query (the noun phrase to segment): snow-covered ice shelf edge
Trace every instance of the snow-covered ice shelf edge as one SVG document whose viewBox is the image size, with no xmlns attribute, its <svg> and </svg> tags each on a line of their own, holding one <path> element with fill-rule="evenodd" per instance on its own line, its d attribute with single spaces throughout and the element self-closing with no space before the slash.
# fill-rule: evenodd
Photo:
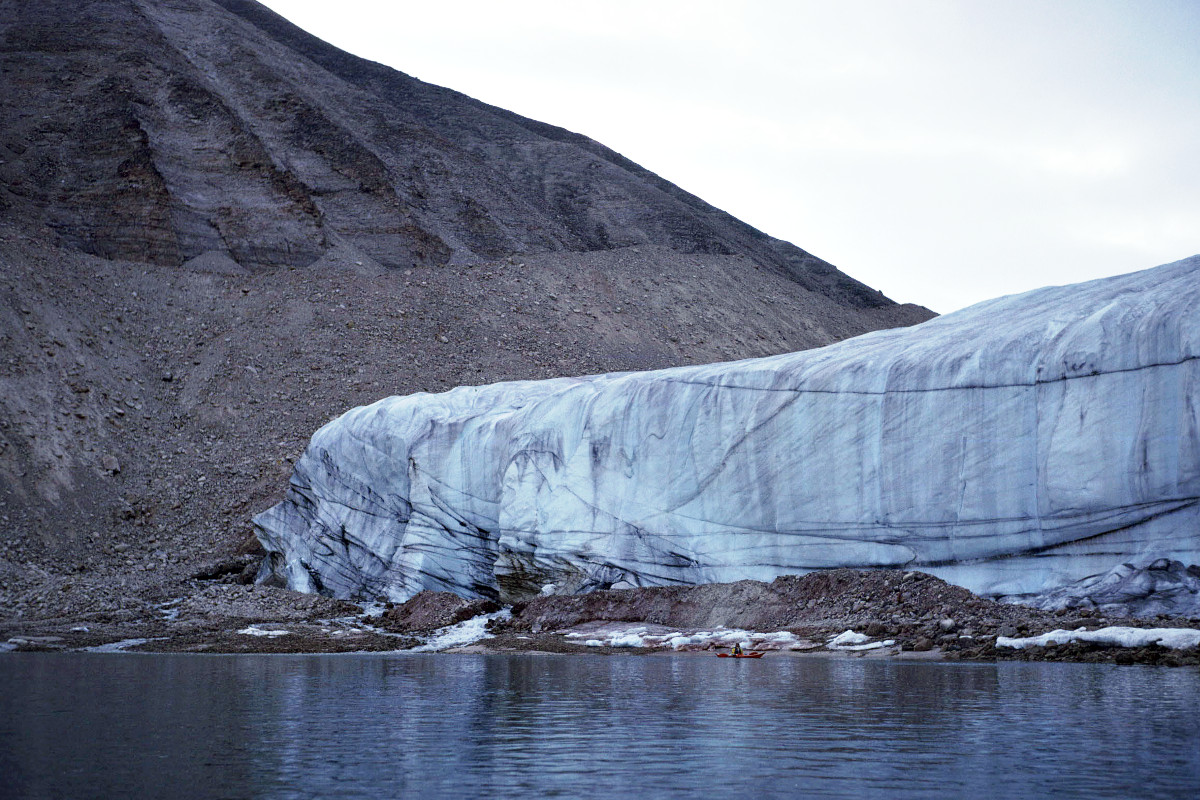
<svg viewBox="0 0 1200 800">
<path fill-rule="evenodd" d="M 1144 272 L 993 300 L 910 328 L 880 331 L 816 350 L 767 358 L 656 371 L 497 384 L 391 398 L 349 412 L 318 431 L 294 471 L 287 499 L 254 521 L 268 555 L 262 577 L 279 576 L 293 589 L 351 599 L 385 597 L 399 603 L 425 588 L 511 600 L 535 596 L 549 583 L 562 595 L 596 588 L 764 580 L 830 566 L 918 568 L 985 595 L 1030 595 L 1100 574 L 1125 561 L 1138 566 L 1160 558 L 1200 562 L 1200 256 Z"/>
</svg>

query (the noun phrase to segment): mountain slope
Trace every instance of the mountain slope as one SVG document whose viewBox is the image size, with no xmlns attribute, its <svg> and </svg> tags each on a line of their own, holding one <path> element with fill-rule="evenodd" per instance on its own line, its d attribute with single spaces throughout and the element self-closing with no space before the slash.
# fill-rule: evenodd
<svg viewBox="0 0 1200 800">
<path fill-rule="evenodd" d="M 201 0 L 26 3 L 0 0 L 0 587 L 0 607 L 33 614 L 86 590 L 91 603 L 116 602 L 145 581 L 185 573 L 247 540 L 250 516 L 282 496 L 290 463 L 314 428 L 348 408 L 386 396 L 467 384 L 700 363 L 799 350 L 931 316 L 924 308 L 897 305 L 792 245 L 771 239 L 585 137 L 497 109 L 330 48 L 254 3 Z"/>
<path fill-rule="evenodd" d="M 887 299 L 791 244 L 772 239 L 583 136 L 513 114 L 344 53 L 303 32 L 255 2 L 190 0 L 168 4 L 137 0 L 83 4 L 70 16 L 56 3 L 5 5 L 4 58 L 25 80 L 9 82 L 4 107 L 16 123 L 7 131 L 11 154 L 3 164 L 10 214 L 40 219 L 57 232 L 60 242 L 92 253 L 175 265 L 209 250 L 227 251 L 243 265 L 306 265 L 338 241 L 349 241 L 389 267 L 490 259 L 513 253 L 604 250 L 655 243 L 686 253 L 742 254 L 843 305 L 865 309 L 891 306 Z"/>
</svg>

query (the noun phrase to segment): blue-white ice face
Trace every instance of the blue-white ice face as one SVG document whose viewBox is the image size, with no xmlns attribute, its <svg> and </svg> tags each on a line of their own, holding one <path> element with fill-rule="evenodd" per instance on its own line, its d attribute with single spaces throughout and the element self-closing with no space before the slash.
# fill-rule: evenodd
<svg viewBox="0 0 1200 800">
<path fill-rule="evenodd" d="M 994 300 L 913 328 L 876 332 L 817 350 L 748 361 L 655 371 L 460 388 L 447 393 L 392 398 L 350 412 L 319 431 L 296 469 L 288 499 L 256 519 L 262 541 L 291 587 L 346 597 L 405 599 L 427 587 L 465 595 L 536 596 L 547 583 L 563 593 L 616 584 L 637 586 L 763 579 L 825 567 L 918 567 L 981 593 L 1033 593 L 1107 570 L 1119 562 L 1168 558 L 1200 562 L 1200 410 L 1197 405 L 1200 343 L 1200 257 L 1145 272 Z"/>
</svg>

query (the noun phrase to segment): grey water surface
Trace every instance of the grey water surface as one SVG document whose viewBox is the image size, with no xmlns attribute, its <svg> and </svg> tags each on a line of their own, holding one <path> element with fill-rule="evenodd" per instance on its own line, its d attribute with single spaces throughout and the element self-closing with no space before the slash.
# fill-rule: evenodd
<svg viewBox="0 0 1200 800">
<path fill-rule="evenodd" d="M 1200 796 L 1200 670 L 1035 663 L 959 664 L 779 657 L 740 661 L 692 655 L 634 657 L 515 655 L 184 656 L 115 654 L 7 654 L 0 657 L 0 796 L 7 798 L 674 797 L 743 793 L 758 797 L 1005 797 L 1108 798 Z"/>
</svg>

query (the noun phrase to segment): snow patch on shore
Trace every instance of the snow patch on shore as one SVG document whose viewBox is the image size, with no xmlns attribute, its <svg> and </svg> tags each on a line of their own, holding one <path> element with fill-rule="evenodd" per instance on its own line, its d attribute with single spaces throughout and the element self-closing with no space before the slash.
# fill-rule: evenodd
<svg viewBox="0 0 1200 800">
<path fill-rule="evenodd" d="M 184 599 L 183 597 L 178 597 L 158 604 L 154 606 L 165 622 L 174 622 L 178 619 Z"/>
<path fill-rule="evenodd" d="M 361 609 L 359 616 L 368 617 L 378 617 L 383 615 L 387 610 L 387 606 L 385 603 L 376 601 L 367 601 L 358 603 Z M 354 616 L 344 617 L 347 619 L 354 619 Z"/>
<path fill-rule="evenodd" d="M 158 641 L 166 639 L 168 637 L 154 637 L 152 638 L 132 638 L 108 643 L 101 645 L 81 648 L 83 652 L 98 653 L 119 653 L 126 652 L 127 648 L 138 646 L 153 641 Z"/>
<path fill-rule="evenodd" d="M 1136 628 L 1120 626 L 1112 626 L 1091 631 L 1081 627 L 1074 631 L 1056 630 L 1038 636 L 1021 638 L 997 637 L 996 646 L 1022 649 L 1032 646 L 1045 646 L 1051 642 L 1060 645 L 1078 641 L 1124 647 L 1143 647 L 1155 644 L 1172 649 L 1185 649 L 1200 646 L 1200 630 L 1173 628 Z"/>
<path fill-rule="evenodd" d="M 265 629 L 253 625 L 236 631 L 238 634 L 262 637 L 276 638 L 281 636 L 290 635 L 289 631 L 281 629 Z"/>
<path fill-rule="evenodd" d="M 724 629 L 693 631 L 684 631 L 664 626 L 629 623 L 603 623 L 583 625 L 564 633 L 565 637 L 572 640 L 583 639 L 584 646 L 597 647 L 622 647 L 669 648 L 677 651 L 725 648 L 740 644 L 744 650 L 781 650 L 799 642 L 798 636 L 786 631 L 764 633 L 740 629 Z"/>
<path fill-rule="evenodd" d="M 511 609 L 505 608 L 499 611 L 477 616 L 459 623 L 438 629 L 425 643 L 411 649 L 415 652 L 433 652 L 462 647 L 495 636 L 486 629 L 491 620 L 506 620 L 511 618 Z"/>
<path fill-rule="evenodd" d="M 830 639 L 826 647 L 832 650 L 859 651 L 878 649 L 895 645 L 895 640 L 886 640 L 871 642 L 869 636 L 850 630 L 846 630 Z"/>
</svg>

